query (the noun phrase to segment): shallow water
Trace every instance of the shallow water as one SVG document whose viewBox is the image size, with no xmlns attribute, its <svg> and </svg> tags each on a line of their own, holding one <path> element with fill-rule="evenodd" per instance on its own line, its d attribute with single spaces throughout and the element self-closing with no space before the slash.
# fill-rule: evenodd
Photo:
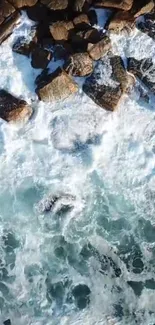
<svg viewBox="0 0 155 325">
<path fill-rule="evenodd" d="M 8 90 L 16 96 L 21 96 L 31 104 L 34 110 L 34 115 L 30 122 L 24 126 L 15 126 L 0 122 L 0 292 L 0 323 L 9 317 L 14 325 L 74 325 L 125 325 L 153 325 L 155 321 L 155 258 L 155 223 L 154 219 L 155 205 L 155 121 L 154 98 L 150 96 L 149 104 L 141 99 L 137 83 L 130 95 L 125 97 L 117 111 L 111 114 L 99 108 L 81 92 L 62 103 L 46 104 L 38 101 L 34 91 L 34 80 L 41 70 L 32 69 L 28 58 L 12 53 L 12 44 L 19 35 L 28 35 L 32 23 L 23 14 L 23 22 L 15 31 L 12 37 L 0 47 L 0 87 Z M 114 51 L 123 57 L 132 56 L 139 59 L 150 56 L 154 59 L 155 43 L 147 36 L 135 30 L 131 35 L 111 36 Z M 86 284 L 91 290 L 89 305 L 85 308 L 78 308 L 72 289 L 79 284 Z M 58 200 L 51 211 L 45 212 L 43 203 L 51 196 L 67 194 L 69 196 Z M 55 69 L 53 63 L 50 69 Z M 105 256 L 109 258 L 107 263 Z"/>
</svg>

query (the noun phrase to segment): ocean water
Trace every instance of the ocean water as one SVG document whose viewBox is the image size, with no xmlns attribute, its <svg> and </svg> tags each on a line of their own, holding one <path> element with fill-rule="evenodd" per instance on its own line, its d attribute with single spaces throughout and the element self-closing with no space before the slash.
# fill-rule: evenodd
<svg viewBox="0 0 155 325">
<path fill-rule="evenodd" d="M 148 98 L 141 98 L 141 87 L 137 80 L 134 88 L 129 95 L 124 97 L 117 111 L 109 113 L 95 105 L 81 90 L 74 96 L 63 102 L 51 104 L 39 102 L 35 93 L 34 80 L 41 70 L 32 69 L 29 59 L 12 52 L 12 45 L 19 36 L 29 36 L 32 23 L 23 12 L 22 21 L 11 36 L 0 48 L 0 86 L 17 96 L 22 96 L 34 109 L 33 118 L 25 125 L 9 125 L 1 120 L 0 125 L 0 324 L 9 317 L 14 325 L 148 325 L 155 325 L 155 106 L 155 99 L 151 94 Z M 132 56 L 138 59 L 149 57 L 155 60 L 155 44 L 151 38 L 135 29 L 131 34 L 111 35 L 114 53 L 121 55 L 123 59 Z M 77 285 L 83 285 L 78 297 L 74 293 Z M 56 67 L 52 62 L 51 71 Z M 143 94 L 148 91 L 144 87 Z M 101 18 L 101 12 L 97 11 Z"/>
</svg>

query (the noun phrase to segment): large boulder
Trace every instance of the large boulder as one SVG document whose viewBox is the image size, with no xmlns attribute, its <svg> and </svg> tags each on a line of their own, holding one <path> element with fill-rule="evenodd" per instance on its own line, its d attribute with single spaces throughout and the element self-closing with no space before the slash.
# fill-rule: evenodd
<svg viewBox="0 0 155 325">
<path fill-rule="evenodd" d="M 134 28 L 135 24 L 135 20 L 133 16 L 130 12 L 126 11 L 124 11 L 120 10 L 115 13 L 111 19 L 108 26 L 108 30 L 114 33 L 119 33 L 124 30 L 124 29 L 129 31 L 130 30 Z"/>
<path fill-rule="evenodd" d="M 142 15 L 150 13 L 154 8 L 155 6 L 154 0 L 142 0 L 140 1 L 134 1 L 133 7 L 131 9 L 131 13 L 134 17 L 135 18 L 136 18 Z"/>
<path fill-rule="evenodd" d="M 94 2 L 94 6 L 97 7 L 106 8 L 106 7 L 110 8 L 114 8 L 123 10 L 127 11 L 131 9 L 133 4 L 133 1 L 135 0 L 95 0 Z"/>
<path fill-rule="evenodd" d="M 155 94 L 155 66 L 153 63 L 151 58 L 139 60 L 135 60 L 137 59 L 131 57 L 131 58 L 128 59 L 128 71 L 134 75 L 135 77 L 139 78 L 140 81 L 143 82 L 146 87 L 148 87 L 151 92 Z"/>
<path fill-rule="evenodd" d="M 19 20 L 20 16 L 19 12 L 16 11 L 12 13 L 11 16 L 10 16 L 1 24 L 0 29 L 0 44 L 2 44 L 4 40 L 5 41 L 12 33 L 14 28 L 17 24 Z"/>
<path fill-rule="evenodd" d="M 74 76 L 80 76 L 78 77 L 86 76 L 92 73 L 93 71 L 93 60 L 89 57 L 88 53 L 76 53 L 69 57 L 69 58 L 67 61 L 64 66 L 65 71 L 70 74 Z"/>
<path fill-rule="evenodd" d="M 67 8 L 68 4 L 68 0 L 41 0 L 41 4 L 42 3 L 48 7 L 49 9 L 54 10 L 63 10 Z"/>
<path fill-rule="evenodd" d="M 68 98 L 71 94 L 73 94 L 78 91 L 78 86 L 66 72 L 60 68 L 58 68 L 55 72 L 47 76 L 45 80 L 41 81 L 36 90 L 40 100 L 47 102 L 51 102 Z"/>
<path fill-rule="evenodd" d="M 117 107 L 120 100 L 124 92 L 126 92 L 129 86 L 129 77 L 125 69 L 122 59 L 118 56 L 112 56 L 108 55 L 98 62 L 92 75 L 86 79 L 85 84 L 84 82 L 83 88 L 84 92 L 96 103 L 101 107 L 106 109 L 112 111 Z"/>
<path fill-rule="evenodd" d="M 95 44 L 89 43 L 88 46 L 87 50 L 90 56 L 93 60 L 98 60 L 106 54 L 111 48 L 111 42 L 108 36 L 104 36 L 100 41 Z"/>
<path fill-rule="evenodd" d="M 13 96 L 6 91 L 4 90 L 0 90 L 0 118 L 1 118 L 8 122 L 25 121 L 27 121 L 30 117 L 32 114 L 32 108 L 23 100 L 17 98 Z"/>
<path fill-rule="evenodd" d="M 0 24 L 2 24 L 2 22 L 12 14 L 15 10 L 15 8 L 9 3 L 5 0 L 1 0 L 0 5 Z"/>
<path fill-rule="evenodd" d="M 90 24 L 90 22 L 87 14 L 82 14 L 78 15 L 78 16 L 74 18 L 73 22 L 76 28 L 82 30 L 80 29 L 84 30 L 82 29 L 87 29 Z"/>
<path fill-rule="evenodd" d="M 9 0 L 10 3 L 16 8 L 20 8 L 28 6 L 29 7 L 34 6 L 37 2 L 39 0 Z"/>
<path fill-rule="evenodd" d="M 32 51 L 31 58 L 31 64 L 33 68 L 38 69 L 45 69 L 49 63 L 52 57 L 52 53 L 49 51 L 43 48 L 41 48 L 37 46 L 36 45 Z"/>
<path fill-rule="evenodd" d="M 74 27 L 73 23 L 70 21 L 60 21 L 53 23 L 50 27 L 50 31 L 52 36 L 55 41 L 64 41 L 68 40 L 69 32 L 69 31 L 73 29 Z"/>
</svg>

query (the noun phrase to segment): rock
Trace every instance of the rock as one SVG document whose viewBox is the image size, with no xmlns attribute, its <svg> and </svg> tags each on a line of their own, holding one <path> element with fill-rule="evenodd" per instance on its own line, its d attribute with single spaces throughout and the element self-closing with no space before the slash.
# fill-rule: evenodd
<svg viewBox="0 0 155 325">
<path fill-rule="evenodd" d="M 150 58 L 141 60 L 137 60 L 133 58 L 129 58 L 128 61 L 128 71 L 131 73 L 135 76 L 139 78 L 141 82 L 143 82 L 146 87 L 148 87 L 151 92 L 155 94 L 155 67 L 151 59 Z"/>
<path fill-rule="evenodd" d="M 11 16 L 10 16 L 1 24 L 0 29 L 0 44 L 2 44 L 12 33 L 14 28 L 17 24 L 19 20 L 20 16 L 20 14 L 19 13 L 15 11 Z"/>
<path fill-rule="evenodd" d="M 149 14 L 145 15 L 143 21 L 141 21 L 137 24 L 137 28 L 141 30 L 143 32 L 147 34 L 153 39 L 155 39 L 155 13 L 151 13 L 153 14 Z"/>
<path fill-rule="evenodd" d="M 129 30 L 133 29 L 135 25 L 135 20 L 133 16 L 130 12 L 124 11 L 117 11 L 113 16 L 109 23 L 108 30 L 114 33 L 120 33 L 123 29 Z"/>
<path fill-rule="evenodd" d="M 68 4 L 68 0 L 41 0 L 41 3 L 47 6 L 49 9 L 54 10 L 63 10 L 67 8 Z"/>
<path fill-rule="evenodd" d="M 92 0 L 75 0 L 74 3 L 73 7 L 74 11 L 79 12 L 89 11 L 88 10 L 89 8 L 92 3 Z"/>
<path fill-rule="evenodd" d="M 140 282 L 134 281 L 127 281 L 127 283 L 133 290 L 136 296 L 140 296 L 144 287 L 144 286 L 143 282 L 139 281 Z"/>
<path fill-rule="evenodd" d="M 37 22 L 45 22 L 46 20 L 47 24 L 49 22 L 51 17 L 50 16 L 50 10 L 44 5 L 38 2 L 33 6 L 31 7 L 26 7 L 26 12 L 29 18 L 30 19 Z"/>
<path fill-rule="evenodd" d="M 123 10 L 127 11 L 131 9 L 133 4 L 133 1 L 135 0 L 95 0 L 94 3 L 94 7 L 104 8 L 108 7 L 109 8 L 114 8 Z"/>
<path fill-rule="evenodd" d="M 96 103 L 101 107 L 106 109 L 112 111 L 117 107 L 121 98 L 123 94 L 127 89 L 129 85 L 129 77 L 125 69 L 123 62 L 121 58 L 117 56 L 106 56 L 105 58 L 98 62 L 92 75 L 87 78 L 83 86 L 83 91 Z"/>
<path fill-rule="evenodd" d="M 90 22 L 88 16 L 89 15 L 83 14 L 82 14 L 78 16 L 73 19 L 73 22 L 76 28 L 82 30 L 80 29 L 84 29 L 88 28 L 89 24 L 90 26 Z"/>
<path fill-rule="evenodd" d="M 153 0 L 143 0 L 138 2 L 136 1 L 135 0 L 133 6 L 131 10 L 131 14 L 136 18 L 142 15 L 149 13 L 153 10 L 155 5 Z"/>
<path fill-rule="evenodd" d="M 91 28 L 87 29 L 87 30 L 83 32 L 83 38 L 89 43 L 95 44 L 99 42 L 103 36 L 102 32 L 101 32 L 95 28 Z"/>
<path fill-rule="evenodd" d="M 23 121 L 28 120 L 32 114 L 32 110 L 30 106 L 23 100 L 17 98 L 13 96 L 6 91 L 4 90 L 0 90 L 0 118 L 1 118 L 8 122 Z"/>
<path fill-rule="evenodd" d="M 104 38 L 99 41 L 99 42 L 95 44 L 89 43 L 88 46 L 88 52 L 90 56 L 93 60 L 98 60 L 106 54 L 111 48 L 111 42 L 109 38 L 110 37 L 105 36 Z"/>
<path fill-rule="evenodd" d="M 9 3 L 5 0 L 1 0 L 0 7 L 0 23 L 1 25 L 3 21 L 7 18 L 14 12 L 15 12 L 15 8 Z"/>
<path fill-rule="evenodd" d="M 46 102 L 61 100 L 68 98 L 71 94 L 73 94 L 78 91 L 78 87 L 77 85 L 65 71 L 60 68 L 58 68 L 55 72 L 47 76 L 49 77 L 45 80 L 45 83 L 40 84 L 36 90 L 37 93 L 40 99 Z"/>
<path fill-rule="evenodd" d="M 12 320 L 8 319 L 2 323 L 5 325 L 11 325 L 11 321 Z"/>
<path fill-rule="evenodd" d="M 10 3 L 16 8 L 20 8 L 28 6 L 29 7 L 34 6 L 37 2 L 39 0 L 9 0 Z"/>
<path fill-rule="evenodd" d="M 57 60 L 62 60 L 62 59 L 64 60 L 68 58 L 73 52 L 72 48 L 69 43 L 64 43 L 63 45 L 59 45 L 59 44 L 54 47 L 54 52 L 53 54 L 55 62 Z"/>
<path fill-rule="evenodd" d="M 53 23 L 50 27 L 50 31 L 52 36 L 54 40 L 59 41 L 64 41 L 68 40 L 69 32 L 69 31 L 73 29 L 74 27 L 73 23 L 70 21 L 61 21 Z"/>
<path fill-rule="evenodd" d="M 89 10 L 87 14 L 88 14 L 88 17 L 91 25 L 93 26 L 98 24 L 98 20 L 96 12 L 94 9 L 90 9 L 92 10 Z"/>
<path fill-rule="evenodd" d="M 72 291 L 72 295 L 74 296 L 76 306 L 80 309 L 83 309 L 87 307 L 87 306 L 90 302 L 90 296 L 91 292 L 88 286 L 84 284 L 80 284 L 76 286 L 75 286 Z"/>
<path fill-rule="evenodd" d="M 89 57 L 88 53 L 76 53 L 69 57 L 69 58 L 65 64 L 64 67 L 65 71 L 70 74 L 74 76 L 80 76 L 78 77 L 86 76 L 92 73 L 93 71 L 93 62 L 91 58 Z"/>
<path fill-rule="evenodd" d="M 21 37 L 17 39 L 15 43 L 14 43 L 12 48 L 13 52 L 29 57 L 30 54 L 33 46 L 33 42 L 28 43 L 24 37 Z"/>
<path fill-rule="evenodd" d="M 31 64 L 33 68 L 38 69 L 45 69 L 50 61 L 52 57 L 52 53 L 47 50 L 44 49 L 37 46 L 32 50 L 31 60 Z"/>
</svg>

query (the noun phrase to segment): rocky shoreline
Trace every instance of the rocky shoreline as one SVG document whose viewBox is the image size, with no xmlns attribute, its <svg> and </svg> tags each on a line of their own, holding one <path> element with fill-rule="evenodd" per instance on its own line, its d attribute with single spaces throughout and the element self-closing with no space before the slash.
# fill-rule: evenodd
<svg viewBox="0 0 155 325">
<path fill-rule="evenodd" d="M 135 82 L 136 77 L 153 93 L 155 88 L 154 67 L 153 62 L 149 59 L 138 61 L 133 58 L 129 58 L 126 64 L 122 58 L 115 55 L 112 50 L 110 37 L 111 33 L 121 33 L 125 31 L 128 33 L 135 28 L 139 29 L 143 32 L 147 33 L 150 37 L 155 38 L 155 26 L 154 22 L 155 14 L 155 4 L 154 0 L 56 0 L 1 0 L 0 9 L 0 43 L 5 45 L 5 41 L 11 34 L 21 19 L 21 10 L 25 11 L 30 19 L 36 23 L 33 29 L 33 36 L 31 42 L 24 38 L 19 38 L 13 45 L 12 50 L 16 53 L 27 56 L 31 59 L 32 68 L 37 69 L 42 69 L 42 73 L 36 78 L 36 92 L 38 99 L 47 102 L 52 102 L 65 99 L 77 92 L 79 88 L 79 86 L 73 77 L 85 77 L 83 84 L 82 89 L 97 105 L 109 111 L 114 111 L 117 107 L 123 95 L 129 93 Z M 24 100 L 15 98 L 4 89 L 0 89 L 0 117 L 8 122 L 13 121 L 28 120 L 32 114 L 32 109 Z M 99 9 L 104 12 L 104 9 L 109 9 L 109 16 L 107 20 L 106 25 L 99 29 L 97 28 L 98 20 L 96 9 Z M 57 61 L 63 60 L 63 66 L 58 67 L 54 72 L 50 73 L 48 66 L 51 61 Z M 107 84 L 104 65 L 108 65 L 111 72 L 110 82 Z M 142 15 L 144 19 L 139 19 Z"/>
</svg>

